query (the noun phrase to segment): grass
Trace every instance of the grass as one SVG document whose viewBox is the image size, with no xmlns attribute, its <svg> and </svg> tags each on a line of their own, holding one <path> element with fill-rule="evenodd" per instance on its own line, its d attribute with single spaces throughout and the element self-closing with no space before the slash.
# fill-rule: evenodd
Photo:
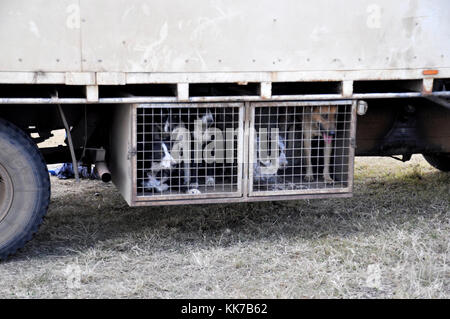
<svg viewBox="0 0 450 319">
<path fill-rule="evenodd" d="M 414 156 L 411 162 L 405 164 L 386 158 L 357 158 L 355 170 L 355 192 L 353 198 L 240 204 L 129 208 L 111 184 L 84 180 L 78 185 L 72 180 L 52 179 L 52 202 L 47 218 L 36 237 L 19 253 L 0 265 L 0 297 L 7 298 L 114 298 L 324 298 L 450 298 L 449 252 L 450 174 L 436 171 L 419 156 Z"/>
</svg>

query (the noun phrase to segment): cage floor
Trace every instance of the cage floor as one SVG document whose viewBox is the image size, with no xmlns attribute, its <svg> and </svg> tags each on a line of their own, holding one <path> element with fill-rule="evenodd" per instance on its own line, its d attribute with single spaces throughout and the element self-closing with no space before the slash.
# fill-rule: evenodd
<svg viewBox="0 0 450 319">
<path fill-rule="evenodd" d="M 258 182 L 253 184 L 253 192 L 278 191 L 306 190 L 311 190 L 312 193 L 314 190 L 325 189 L 339 189 L 347 187 L 348 183 L 345 181 L 335 181 L 332 183 L 326 183 L 323 178 L 318 178 L 313 181 L 305 181 L 303 177 L 293 177 L 283 178 L 281 175 L 274 180 L 266 182 Z"/>
<path fill-rule="evenodd" d="M 193 188 L 186 188 L 175 190 L 171 189 L 171 190 L 155 193 L 150 191 L 144 191 L 139 197 L 148 197 L 165 196 L 169 195 L 170 196 L 181 196 L 185 195 L 188 196 L 206 194 L 210 194 L 215 195 L 223 193 L 225 194 L 229 194 L 238 192 L 240 190 L 234 185 L 222 185 L 214 187 L 215 186 L 208 186 L 203 185 Z"/>
</svg>

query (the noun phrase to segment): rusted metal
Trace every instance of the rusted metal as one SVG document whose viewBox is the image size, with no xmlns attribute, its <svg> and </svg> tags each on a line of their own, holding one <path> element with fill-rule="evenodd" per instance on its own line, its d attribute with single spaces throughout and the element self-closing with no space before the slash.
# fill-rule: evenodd
<svg viewBox="0 0 450 319">
<path fill-rule="evenodd" d="M 433 90 L 434 79 L 432 78 L 424 78 L 422 82 L 422 92 L 424 96 L 427 96 L 431 94 Z"/>
</svg>

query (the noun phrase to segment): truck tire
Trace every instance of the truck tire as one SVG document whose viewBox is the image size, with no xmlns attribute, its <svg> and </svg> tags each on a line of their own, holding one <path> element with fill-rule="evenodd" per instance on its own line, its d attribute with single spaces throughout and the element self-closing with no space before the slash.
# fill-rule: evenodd
<svg viewBox="0 0 450 319">
<path fill-rule="evenodd" d="M 48 208 L 50 197 L 50 182 L 47 167 L 39 150 L 34 142 L 20 129 L 7 121 L 0 119 L 0 260 L 3 260 L 25 245 L 37 231 L 43 220 Z"/>
<path fill-rule="evenodd" d="M 450 170 L 450 154 L 441 153 L 439 154 L 423 154 L 423 156 L 428 163 L 435 168 L 445 172 L 449 172 Z"/>
</svg>

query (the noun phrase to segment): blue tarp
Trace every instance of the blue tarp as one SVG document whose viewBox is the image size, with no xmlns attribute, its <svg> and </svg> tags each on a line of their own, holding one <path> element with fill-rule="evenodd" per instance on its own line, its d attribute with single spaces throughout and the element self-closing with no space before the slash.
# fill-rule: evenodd
<svg viewBox="0 0 450 319">
<path fill-rule="evenodd" d="M 72 163 L 64 163 L 60 168 L 52 169 L 54 170 L 49 170 L 49 172 L 52 176 L 56 176 L 60 179 L 67 179 L 74 178 L 74 172 Z M 78 170 L 80 178 L 91 179 L 99 179 L 99 177 L 97 173 L 96 173 L 94 169 L 88 169 L 91 168 L 85 165 L 78 165 Z"/>
</svg>

